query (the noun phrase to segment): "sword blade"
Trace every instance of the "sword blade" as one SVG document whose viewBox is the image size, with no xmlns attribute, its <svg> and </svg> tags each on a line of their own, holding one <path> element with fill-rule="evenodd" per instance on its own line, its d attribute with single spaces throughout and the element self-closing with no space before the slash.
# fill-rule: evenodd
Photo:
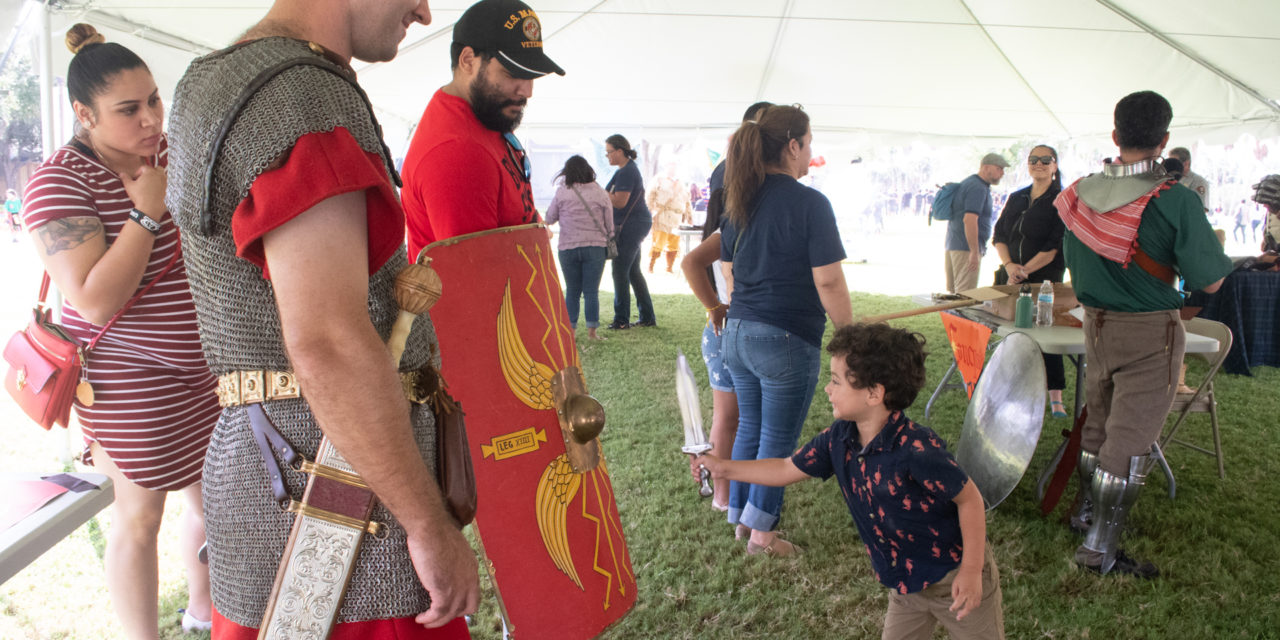
<svg viewBox="0 0 1280 640">
<path fill-rule="evenodd" d="M 680 407 L 682 416 L 685 443 L 682 450 L 688 453 L 702 453 L 710 449 L 703 427 L 701 409 L 698 394 L 698 387 L 687 359 L 682 352 L 678 351 L 676 374 L 676 387 L 678 403 Z"/>
</svg>

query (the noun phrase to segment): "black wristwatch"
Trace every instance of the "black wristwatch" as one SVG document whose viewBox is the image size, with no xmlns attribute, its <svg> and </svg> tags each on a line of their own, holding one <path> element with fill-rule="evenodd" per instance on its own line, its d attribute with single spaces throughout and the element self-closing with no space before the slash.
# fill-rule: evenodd
<svg viewBox="0 0 1280 640">
<path fill-rule="evenodd" d="M 138 209 L 134 207 L 129 213 L 129 218 L 140 225 L 145 229 L 153 234 L 158 234 L 161 229 L 161 225 L 158 221 L 154 220 Z"/>
</svg>

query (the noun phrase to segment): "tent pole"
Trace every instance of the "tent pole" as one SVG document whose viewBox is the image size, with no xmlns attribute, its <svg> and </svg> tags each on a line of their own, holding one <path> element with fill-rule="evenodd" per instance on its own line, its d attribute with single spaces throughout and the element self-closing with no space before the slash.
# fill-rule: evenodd
<svg viewBox="0 0 1280 640">
<path fill-rule="evenodd" d="M 40 102 L 42 145 L 42 157 L 46 159 L 51 157 L 56 148 L 53 113 L 53 86 L 51 40 L 51 5 L 46 2 L 41 2 L 38 31 Z"/>
<path fill-rule="evenodd" d="M 764 93 L 771 77 L 774 66 L 774 61 L 778 52 L 785 30 L 788 19 L 792 12 L 795 0 L 788 0 L 779 18 L 779 22 L 771 48 L 761 78 L 756 97 L 757 101 L 763 100 Z"/>
<path fill-rule="evenodd" d="M 189 40 L 164 31 L 143 25 L 129 20 L 125 18 L 98 10 L 92 9 L 85 12 L 83 16 L 84 20 L 124 32 L 143 40 L 189 53 L 199 57 L 212 52 L 216 48 Z"/>
<path fill-rule="evenodd" d="M 983 23 L 981 23 L 965 1 L 961 0 L 961 5 L 973 21 L 974 25 L 978 27 L 984 36 L 1013 72 L 1046 112 L 1052 117 L 1067 137 L 1073 137 L 1073 133 L 1069 130 L 1057 115 L 1049 106 L 1021 72 L 991 35 Z"/>
<path fill-rule="evenodd" d="M 1096 0 L 1100 4 L 1138 27 L 1144 31 L 1213 73 L 1263 104 L 1275 114 L 1280 115 L 1280 105 L 1268 98 L 1252 87 L 1201 57 L 1185 46 L 1147 24 L 1134 15 L 1120 8 L 1110 0 Z"/>
</svg>

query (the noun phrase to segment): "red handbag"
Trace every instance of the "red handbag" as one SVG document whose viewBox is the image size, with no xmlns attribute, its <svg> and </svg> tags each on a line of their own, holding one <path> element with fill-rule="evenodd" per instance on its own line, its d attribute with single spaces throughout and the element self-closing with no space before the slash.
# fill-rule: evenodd
<svg viewBox="0 0 1280 640">
<path fill-rule="evenodd" d="M 86 407 L 93 403 L 92 388 L 84 375 L 85 356 L 118 318 L 155 285 L 173 267 L 181 253 L 180 246 L 161 272 L 144 288 L 132 297 L 103 327 L 88 345 L 83 345 L 61 326 L 51 320 L 51 310 L 44 307 L 51 279 L 46 272 L 43 277 L 38 300 L 29 324 L 10 338 L 3 351 L 3 358 L 9 364 L 4 381 L 5 389 L 31 419 L 48 431 L 55 424 L 68 427 L 72 402 L 77 396 Z"/>
</svg>

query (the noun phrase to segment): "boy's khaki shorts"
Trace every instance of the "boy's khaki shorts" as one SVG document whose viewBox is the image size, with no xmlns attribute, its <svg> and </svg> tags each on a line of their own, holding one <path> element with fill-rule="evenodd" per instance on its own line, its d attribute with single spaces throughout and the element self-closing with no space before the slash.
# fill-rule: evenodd
<svg viewBox="0 0 1280 640">
<path fill-rule="evenodd" d="M 959 568 L 952 570 L 943 579 L 921 591 L 905 595 L 890 591 L 882 640 L 929 640 L 938 621 L 947 629 L 952 640 L 1001 640 L 1005 639 L 1002 609 L 1002 596 L 999 583 L 999 574 L 988 543 L 985 550 L 982 574 L 982 599 L 980 605 L 961 621 L 956 621 L 956 613 L 948 611 L 952 604 L 951 589 Z"/>
</svg>

